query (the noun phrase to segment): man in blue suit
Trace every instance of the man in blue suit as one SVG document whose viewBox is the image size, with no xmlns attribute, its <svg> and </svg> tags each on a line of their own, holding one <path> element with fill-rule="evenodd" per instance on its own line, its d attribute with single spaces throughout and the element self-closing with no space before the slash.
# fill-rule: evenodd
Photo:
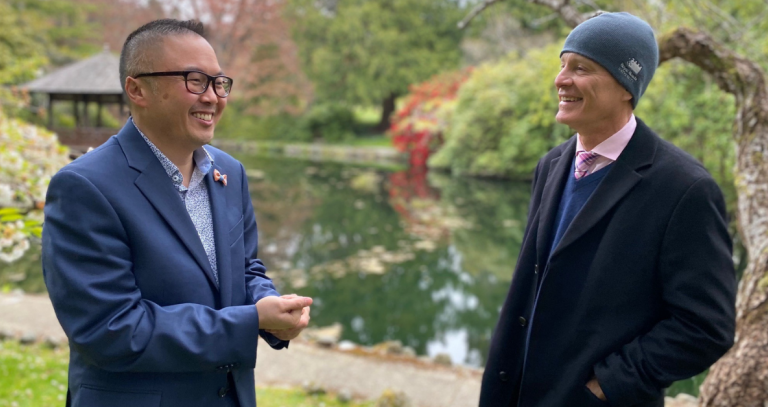
<svg viewBox="0 0 768 407">
<path fill-rule="evenodd" d="M 127 38 L 121 55 L 120 72 L 132 117 L 114 138 L 65 167 L 51 180 L 46 201 L 43 240 L 43 265 L 45 280 L 56 314 L 70 342 L 68 407 L 255 406 L 254 368 L 259 334 L 275 349 L 284 348 L 308 323 L 311 298 L 279 295 L 257 256 L 257 228 L 243 165 L 228 155 L 209 145 L 232 88 L 232 79 L 223 75 L 214 51 L 202 35 L 202 24 L 193 21 L 157 20 L 138 29 Z"/>
</svg>

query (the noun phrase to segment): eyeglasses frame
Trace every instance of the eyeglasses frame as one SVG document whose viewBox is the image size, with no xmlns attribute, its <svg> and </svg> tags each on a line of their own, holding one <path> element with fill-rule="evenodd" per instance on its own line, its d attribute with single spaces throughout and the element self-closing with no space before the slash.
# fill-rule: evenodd
<svg viewBox="0 0 768 407">
<path fill-rule="evenodd" d="M 230 83 L 230 91 L 224 96 L 218 94 L 214 85 L 213 90 L 215 95 L 221 98 L 226 98 L 231 92 L 232 87 L 234 83 L 233 79 L 224 75 L 218 75 L 212 76 L 197 70 L 190 70 L 186 71 L 178 71 L 156 72 L 142 73 L 132 76 L 135 79 L 142 77 L 176 76 L 184 76 L 185 87 L 189 93 L 198 95 L 203 94 L 207 91 L 211 83 L 218 78 L 226 78 Z M 191 73 L 198 73 L 207 77 L 208 80 L 202 92 L 195 92 L 189 89 L 188 84 L 188 75 Z"/>
</svg>

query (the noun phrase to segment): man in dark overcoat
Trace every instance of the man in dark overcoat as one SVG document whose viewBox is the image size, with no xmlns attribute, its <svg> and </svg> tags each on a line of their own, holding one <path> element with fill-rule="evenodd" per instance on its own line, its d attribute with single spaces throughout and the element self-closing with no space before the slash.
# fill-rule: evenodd
<svg viewBox="0 0 768 407">
<path fill-rule="evenodd" d="M 704 371 L 731 347 L 734 339 L 736 283 L 724 201 L 718 186 L 701 164 L 683 151 L 662 139 L 632 113 L 658 66 L 658 47 L 650 25 L 627 13 L 605 13 L 584 22 L 570 33 L 561 52 L 561 69 L 554 82 L 560 99 L 556 119 L 578 133 L 546 154 L 536 167 L 526 232 L 511 286 L 492 340 L 480 398 L 480 407 L 570 407 L 574 406 L 663 407 L 665 387 Z"/>
</svg>

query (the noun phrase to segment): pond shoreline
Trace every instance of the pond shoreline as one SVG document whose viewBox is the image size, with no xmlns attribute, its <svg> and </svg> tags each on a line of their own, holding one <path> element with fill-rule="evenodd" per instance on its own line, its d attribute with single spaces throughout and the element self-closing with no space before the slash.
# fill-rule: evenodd
<svg viewBox="0 0 768 407">
<path fill-rule="evenodd" d="M 390 146 L 355 146 L 313 143 L 283 143 L 263 141 L 219 139 L 214 139 L 210 144 L 229 153 L 240 154 L 264 154 L 271 155 L 275 154 L 290 157 L 308 159 L 314 161 L 327 161 L 345 163 L 383 165 L 407 165 L 407 156 Z"/>
<path fill-rule="evenodd" d="M 368 355 L 321 347 L 311 342 L 299 340 L 292 342 L 289 350 L 274 351 L 261 340 L 257 356 L 256 383 L 260 385 L 276 385 L 297 387 L 311 385 L 335 392 L 346 391 L 361 399 L 374 400 L 387 390 L 402 391 L 416 407 L 475 407 L 479 398 L 482 369 L 459 366 L 446 366 L 400 357 L 388 357 L 377 354 Z M 45 295 L 13 294 L 0 294 L 0 333 L 23 340 L 33 338 L 57 344 L 66 344 L 66 337 L 57 320 L 50 299 Z M 681 393 L 677 398 L 666 397 L 666 407 L 696 407 L 695 398 Z"/>
<path fill-rule="evenodd" d="M 380 355 L 365 355 L 333 349 L 324 348 L 307 341 L 292 341 L 290 349 L 275 351 L 260 339 L 257 356 L 256 381 L 257 385 L 277 385 L 298 387 L 311 383 L 328 391 L 346 391 L 362 399 L 375 400 L 387 389 L 404 392 L 413 405 L 423 407 L 467 407 L 476 406 L 479 394 L 482 369 L 455 366 L 451 367 L 396 357 L 390 358 Z M 66 343 L 66 337 L 57 320 L 50 301 L 47 295 L 15 294 L 0 294 L 0 331 L 17 339 L 32 338 L 53 343 Z"/>
</svg>

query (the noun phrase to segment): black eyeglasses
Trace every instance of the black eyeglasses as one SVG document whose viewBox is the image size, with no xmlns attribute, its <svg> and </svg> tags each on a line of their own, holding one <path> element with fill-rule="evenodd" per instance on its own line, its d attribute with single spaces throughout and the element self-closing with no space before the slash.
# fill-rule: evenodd
<svg viewBox="0 0 768 407">
<path fill-rule="evenodd" d="M 154 76 L 183 76 L 185 81 L 186 88 L 190 93 L 197 94 L 202 94 L 206 92 L 211 82 L 214 82 L 214 93 L 219 97 L 224 98 L 228 96 L 232 88 L 233 80 L 226 76 L 221 75 L 211 76 L 199 71 L 171 71 L 169 72 L 161 72 L 141 73 L 132 77 L 136 78 Z"/>
</svg>

